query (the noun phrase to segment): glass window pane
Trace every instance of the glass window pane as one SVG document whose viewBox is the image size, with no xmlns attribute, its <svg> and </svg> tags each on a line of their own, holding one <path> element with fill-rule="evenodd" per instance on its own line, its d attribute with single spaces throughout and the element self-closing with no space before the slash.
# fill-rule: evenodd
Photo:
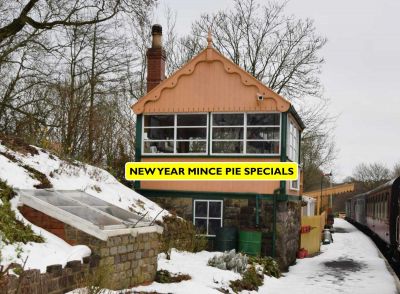
<svg viewBox="0 0 400 294">
<path fill-rule="evenodd" d="M 145 128 L 144 131 L 144 139 L 157 140 L 164 140 L 173 139 L 174 137 L 174 129 L 172 128 Z"/>
<path fill-rule="evenodd" d="M 278 154 L 279 152 L 279 142 L 271 141 L 273 142 L 259 141 L 248 141 L 247 144 L 247 153 L 258 154 Z"/>
<path fill-rule="evenodd" d="M 207 149 L 206 146 L 206 141 L 177 141 L 177 153 L 206 153 Z"/>
<path fill-rule="evenodd" d="M 177 125 L 180 126 L 206 126 L 207 124 L 207 114 L 183 114 L 185 115 L 180 114 L 178 115 L 177 116 Z"/>
<path fill-rule="evenodd" d="M 244 114 L 213 114 L 213 125 L 216 126 L 242 126 L 244 123 Z"/>
<path fill-rule="evenodd" d="M 227 153 L 225 154 L 234 153 L 243 153 L 243 142 L 239 141 L 213 141 L 212 144 L 212 152 L 215 153 Z"/>
<path fill-rule="evenodd" d="M 217 230 L 221 227 L 221 220 L 219 219 L 210 219 L 208 225 L 208 235 L 216 235 Z"/>
<path fill-rule="evenodd" d="M 198 233 L 201 234 L 207 234 L 207 219 L 196 219 L 195 217 L 195 226 L 198 230 Z"/>
<path fill-rule="evenodd" d="M 209 203 L 209 217 L 221 217 L 221 202 L 211 201 Z"/>
<path fill-rule="evenodd" d="M 205 128 L 178 128 L 177 131 L 177 139 L 206 139 L 207 131 L 207 129 Z"/>
<path fill-rule="evenodd" d="M 265 140 L 279 140 L 279 127 L 269 127 L 265 128 L 261 127 L 248 127 L 247 130 L 247 139 L 254 140 L 254 139 Z"/>
<path fill-rule="evenodd" d="M 243 132 L 244 128 L 236 127 L 237 128 L 218 127 L 214 127 L 212 130 L 212 135 L 213 139 L 243 139 Z"/>
<path fill-rule="evenodd" d="M 207 202 L 205 201 L 195 201 L 195 217 L 207 217 Z"/>
<path fill-rule="evenodd" d="M 279 126 L 280 124 L 280 114 L 278 113 L 259 113 L 255 114 L 247 114 L 247 125 L 275 125 Z"/>
<path fill-rule="evenodd" d="M 167 126 L 174 126 L 174 115 L 145 115 L 144 118 L 144 126 L 146 127 Z"/>
<path fill-rule="evenodd" d="M 172 141 L 155 142 L 151 142 L 145 141 L 144 144 L 144 153 L 173 153 L 174 151 L 174 142 Z"/>
</svg>

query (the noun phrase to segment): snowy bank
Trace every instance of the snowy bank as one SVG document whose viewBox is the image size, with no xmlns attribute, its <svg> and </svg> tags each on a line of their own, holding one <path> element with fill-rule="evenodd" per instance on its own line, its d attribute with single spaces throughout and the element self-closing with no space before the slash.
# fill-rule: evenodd
<svg viewBox="0 0 400 294">
<path fill-rule="evenodd" d="M 28 146 L 35 152 L 17 152 L 0 143 L 0 180 L 4 181 L 13 188 L 24 189 L 33 189 L 41 182 L 32 173 L 29 168 L 36 170 L 45 175 L 54 189 L 71 190 L 81 190 L 91 195 L 99 198 L 112 204 L 140 215 L 145 215 L 151 219 L 155 218 L 160 219 L 169 212 L 163 211 L 158 205 L 118 182 L 114 177 L 105 170 L 75 161 L 71 162 L 65 161 L 42 149 L 32 146 Z M 91 253 L 89 247 L 81 245 L 72 246 L 54 235 L 38 227 L 31 224 L 33 230 L 36 234 L 44 237 L 45 243 L 34 243 L 5 245 L 0 242 L 1 260 L 2 265 L 14 262 L 22 263 L 27 259 L 25 269 L 37 268 L 44 272 L 47 265 L 58 264 L 64 265 L 71 260 L 80 260 Z M 30 224 L 19 212 L 16 208 L 18 203 L 18 195 L 12 201 L 12 206 L 18 219 L 26 224 Z M 18 249 L 22 249 L 22 255 L 18 256 Z"/>
</svg>

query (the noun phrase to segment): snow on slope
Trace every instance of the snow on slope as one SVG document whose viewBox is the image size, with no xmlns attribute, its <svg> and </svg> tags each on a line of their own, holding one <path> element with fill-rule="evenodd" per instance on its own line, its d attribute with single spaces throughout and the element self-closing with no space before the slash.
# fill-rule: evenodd
<svg viewBox="0 0 400 294">
<path fill-rule="evenodd" d="M 54 189 L 71 190 L 80 190 L 127 210 L 142 215 L 147 213 L 146 217 L 152 219 L 156 217 L 160 220 L 169 213 L 161 209 L 158 205 L 120 183 L 109 173 L 99 168 L 78 162 L 68 162 L 39 148 L 34 147 L 39 153 L 35 154 L 16 152 L 0 143 L 0 152 L 8 156 L 0 155 L 0 179 L 14 188 L 25 189 L 33 189 L 39 182 L 22 165 L 26 165 L 46 175 Z M 42 244 L 30 243 L 22 246 L 24 253 L 22 258 L 30 254 L 25 268 L 38 268 L 45 271 L 47 265 L 58 263 L 64 264 L 69 260 L 82 258 L 90 253 L 90 249 L 85 246 L 71 246 L 51 233 L 32 225 L 33 231 L 45 237 L 46 242 Z M 16 245 L 9 245 L 1 249 L 3 259 L 2 264 L 17 261 Z M 25 223 L 29 223 L 16 209 L 17 217 Z M 15 197 L 12 202 L 15 209 L 19 197 Z"/>
</svg>

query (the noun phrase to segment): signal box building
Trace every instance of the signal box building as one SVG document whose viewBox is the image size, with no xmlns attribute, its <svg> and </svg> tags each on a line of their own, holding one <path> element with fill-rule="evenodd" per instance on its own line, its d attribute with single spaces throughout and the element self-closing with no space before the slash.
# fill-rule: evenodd
<svg viewBox="0 0 400 294">
<path fill-rule="evenodd" d="M 304 128 L 303 123 L 292 105 L 288 100 L 274 92 L 213 48 L 211 36 L 207 38 L 208 46 L 180 69 L 165 79 L 165 65 L 166 55 L 161 45 L 162 27 L 156 24 L 152 29 L 152 48 L 148 48 L 148 92 L 131 107 L 137 116 L 136 133 L 136 162 L 158 162 L 162 161 L 175 162 L 274 162 L 299 161 L 301 132 Z M 135 188 L 138 192 L 192 222 L 210 237 L 211 244 L 219 228 L 233 226 L 239 229 L 250 229 L 262 231 L 262 243 L 261 254 L 276 257 L 284 269 L 295 260 L 299 244 L 302 181 L 294 181 L 135 181 Z"/>
</svg>

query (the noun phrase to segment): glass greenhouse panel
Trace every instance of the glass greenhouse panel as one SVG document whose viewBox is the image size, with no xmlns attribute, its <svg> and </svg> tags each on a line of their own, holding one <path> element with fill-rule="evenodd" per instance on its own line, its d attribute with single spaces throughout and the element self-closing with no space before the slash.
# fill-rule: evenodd
<svg viewBox="0 0 400 294">
<path fill-rule="evenodd" d="M 19 190 L 19 193 L 23 196 L 39 200 L 55 207 L 63 211 L 87 221 L 103 229 L 116 229 L 130 227 L 148 226 L 150 221 L 137 214 L 130 212 L 103 200 L 81 191 L 73 190 L 60 190 L 56 191 L 42 190 Z M 36 204 L 40 205 L 41 201 Z"/>
<path fill-rule="evenodd" d="M 95 225 L 101 228 L 104 228 L 108 226 L 117 226 L 124 229 L 125 225 L 119 221 L 112 218 L 93 209 L 88 209 L 87 207 L 77 206 L 69 207 L 71 206 L 61 206 L 59 208 L 72 214 L 90 222 Z"/>
</svg>

